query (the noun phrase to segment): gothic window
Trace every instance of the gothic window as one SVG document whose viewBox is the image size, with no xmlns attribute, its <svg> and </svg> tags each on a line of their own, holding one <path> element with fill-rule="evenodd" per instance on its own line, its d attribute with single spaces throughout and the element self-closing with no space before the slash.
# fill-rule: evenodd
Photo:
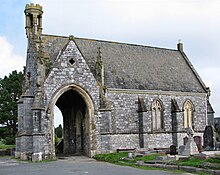
<svg viewBox="0 0 220 175">
<path fill-rule="evenodd" d="M 154 100 L 152 104 L 152 130 L 159 130 L 163 129 L 164 124 L 163 123 L 163 110 L 161 102 L 158 100 Z"/>
<path fill-rule="evenodd" d="M 189 128 L 189 127 L 193 128 L 193 105 L 191 101 L 189 100 L 187 100 L 184 104 L 184 108 L 183 106 L 184 110 L 184 128 Z"/>
</svg>

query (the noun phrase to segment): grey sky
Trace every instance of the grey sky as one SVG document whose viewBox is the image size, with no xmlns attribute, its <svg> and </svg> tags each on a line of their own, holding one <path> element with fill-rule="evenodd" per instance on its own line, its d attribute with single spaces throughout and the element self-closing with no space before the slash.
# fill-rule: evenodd
<svg viewBox="0 0 220 175">
<path fill-rule="evenodd" d="M 220 110 L 218 104 L 218 100 L 220 100 L 220 61 L 218 52 L 220 49 L 220 1 L 208 0 L 201 1 L 197 0 L 143 0 L 139 1 L 125 0 L 104 0 L 100 1 L 86 0 L 68 0 L 64 1 L 56 0 L 35 0 L 43 6 L 45 12 L 43 19 L 44 33 L 59 35 L 71 35 L 82 37 L 98 39 L 140 44 L 168 48 L 175 48 L 179 38 L 184 44 L 184 49 L 187 55 L 202 78 L 206 85 L 211 87 L 212 93 L 211 100 L 217 116 L 220 116 Z"/>
<path fill-rule="evenodd" d="M 42 4 L 44 13 L 43 16 L 43 33 L 58 35 L 73 35 L 79 37 L 116 41 L 120 42 L 140 44 L 159 47 L 172 48 L 176 48 L 179 38 L 184 44 L 184 50 L 190 60 L 206 85 L 211 87 L 212 94 L 211 99 L 213 107 L 216 112 L 216 116 L 220 116 L 220 109 L 219 105 L 220 97 L 220 61 L 219 57 L 220 45 L 220 1 L 216 0 L 122 0 L 35 0 L 31 2 Z M 6 0 L 2 0 L 4 4 L 0 8 L 4 21 L 0 18 L 2 27 L 0 30 L 0 43 L 4 48 L 0 54 L 0 73 L 1 77 L 7 72 L 13 70 L 16 66 L 20 69 L 25 63 L 26 42 L 24 24 L 24 17 L 23 12 L 25 7 L 24 4 L 30 2 L 29 0 L 14 1 L 17 2 L 13 4 Z M 15 11 L 10 13 L 3 9 L 10 8 Z M 5 63 L 6 57 L 8 61 L 7 66 L 1 66 Z M 10 50 L 10 46 L 15 48 Z M 18 63 L 14 60 L 20 60 Z"/>
</svg>

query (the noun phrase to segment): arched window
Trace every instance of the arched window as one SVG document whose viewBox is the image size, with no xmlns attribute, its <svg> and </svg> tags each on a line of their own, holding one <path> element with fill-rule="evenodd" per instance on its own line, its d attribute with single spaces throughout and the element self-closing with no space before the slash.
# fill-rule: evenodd
<svg viewBox="0 0 220 175">
<path fill-rule="evenodd" d="M 152 104 L 152 130 L 159 130 L 164 128 L 163 119 L 163 111 L 161 102 L 158 100 L 154 100 Z"/>
<path fill-rule="evenodd" d="M 191 101 L 189 100 L 187 100 L 184 104 L 184 108 L 183 106 L 184 110 L 184 128 L 189 128 L 189 127 L 193 128 L 193 105 Z"/>
</svg>

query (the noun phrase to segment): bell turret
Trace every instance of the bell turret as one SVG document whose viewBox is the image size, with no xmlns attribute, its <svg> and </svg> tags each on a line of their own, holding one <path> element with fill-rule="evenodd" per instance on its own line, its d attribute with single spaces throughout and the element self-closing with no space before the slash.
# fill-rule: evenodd
<svg viewBox="0 0 220 175">
<path fill-rule="evenodd" d="M 43 13 L 42 8 L 43 7 L 38 4 L 37 4 L 29 3 L 31 4 L 27 4 L 24 12 L 26 17 L 26 32 L 27 38 L 32 39 L 34 39 L 36 41 L 40 41 L 40 37 L 42 32 L 42 15 Z"/>
</svg>

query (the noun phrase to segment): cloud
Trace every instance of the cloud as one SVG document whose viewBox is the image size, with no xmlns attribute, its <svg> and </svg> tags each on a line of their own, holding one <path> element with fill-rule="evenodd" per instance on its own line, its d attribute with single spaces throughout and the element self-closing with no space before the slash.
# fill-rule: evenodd
<svg viewBox="0 0 220 175">
<path fill-rule="evenodd" d="M 218 116 L 220 116 L 220 109 L 219 104 L 220 96 L 219 85 L 220 80 L 216 77 L 220 74 L 220 61 L 219 57 L 220 43 L 220 37 L 219 33 L 220 29 L 220 1 L 216 0 L 207 1 L 193 0 L 168 0 L 164 1 L 160 0 L 61 0 L 34 0 L 35 3 L 40 3 L 43 7 L 44 14 L 43 17 L 43 33 L 62 35 L 72 35 L 80 37 L 85 37 L 106 40 L 110 40 L 129 43 L 133 43 L 168 48 L 176 48 L 176 44 L 180 38 L 184 44 L 184 50 L 201 77 L 207 85 L 211 87 L 212 94 L 211 101 L 215 109 Z"/>
<path fill-rule="evenodd" d="M 25 64 L 25 58 L 20 55 L 14 53 L 13 50 L 14 46 L 8 42 L 6 38 L 2 36 L 0 36 L 0 77 L 2 78 L 10 73 L 14 70 L 22 71 Z"/>
</svg>

